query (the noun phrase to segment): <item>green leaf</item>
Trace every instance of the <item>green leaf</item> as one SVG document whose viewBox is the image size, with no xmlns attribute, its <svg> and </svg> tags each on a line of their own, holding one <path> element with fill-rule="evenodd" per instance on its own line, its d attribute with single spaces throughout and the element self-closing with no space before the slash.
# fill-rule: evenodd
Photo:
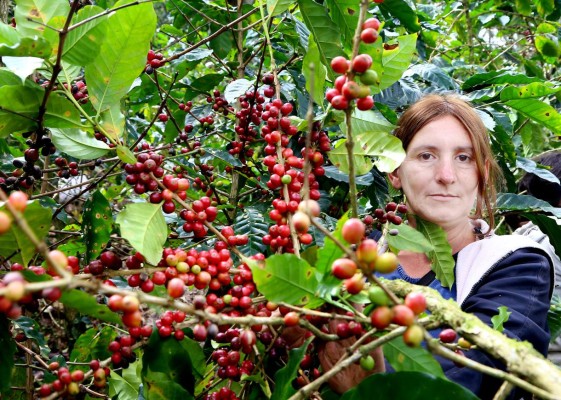
<svg viewBox="0 0 561 400">
<path fill-rule="evenodd" d="M 111 370 L 111 372 L 108 383 L 109 391 L 109 395 L 112 399 L 115 395 L 119 399 L 126 400 L 131 399 L 139 399 L 139 394 L 140 386 L 142 382 L 137 370 L 140 365 L 140 361 L 133 362 L 135 363 L 130 364 L 128 368 L 122 370 L 122 376 Z"/>
<path fill-rule="evenodd" d="M 39 324 L 34 320 L 28 317 L 21 317 L 13 322 L 15 326 L 23 331 L 26 337 L 31 339 L 35 341 L 40 350 L 41 355 L 46 358 L 48 357 L 51 351 L 47 344 L 44 336 L 40 329 Z"/>
<path fill-rule="evenodd" d="M 193 399 L 194 388 L 196 380 L 202 377 L 205 366 L 205 358 L 201 345 L 186 337 L 183 341 L 167 340 L 154 333 L 151 337 L 144 351 L 142 361 L 142 372 L 143 392 L 145 400 Z"/>
<path fill-rule="evenodd" d="M 433 247 L 433 251 L 426 253 L 431 261 L 431 268 L 435 273 L 437 278 L 441 283 L 445 287 L 451 288 L 454 282 L 455 277 L 454 270 L 455 262 L 452 256 L 451 248 L 448 242 L 446 233 L 442 228 L 437 225 L 427 221 L 425 221 L 417 217 L 417 230 L 419 230 Z"/>
<path fill-rule="evenodd" d="M 522 100 L 510 100 L 505 103 L 507 106 L 511 107 L 523 115 L 530 118 L 539 123 L 557 135 L 561 135 L 561 116 L 553 107 L 542 101 L 534 99 L 526 99 Z"/>
<path fill-rule="evenodd" d="M 532 11 L 531 4 L 533 3 L 529 0 L 515 0 L 515 2 L 516 10 L 521 14 L 527 16 L 531 15 Z"/>
<path fill-rule="evenodd" d="M 304 260 L 292 254 L 284 254 L 270 256 L 263 262 L 255 262 L 250 265 L 253 275 L 254 281 L 259 292 L 269 300 L 278 303 L 283 302 L 295 305 L 305 305 L 310 308 L 316 308 L 324 302 L 316 296 L 316 291 L 318 287 L 318 281 L 316 277 L 315 270 Z"/>
<path fill-rule="evenodd" d="M 424 347 L 410 347 L 405 344 L 402 337 L 397 337 L 384 345 L 383 348 L 384 355 L 386 359 L 397 372 L 406 371 L 424 372 L 438 377 L 445 378 L 445 376 L 440 365 L 430 353 Z"/>
<path fill-rule="evenodd" d="M 84 131 L 77 129 L 61 129 L 51 128 L 52 139 L 58 150 L 72 157 L 83 160 L 92 160 L 103 156 L 111 150 L 108 145 L 96 139 Z"/>
<path fill-rule="evenodd" d="M 516 164 L 517 168 L 521 168 L 528 173 L 531 173 L 547 181 L 555 183 L 560 184 L 560 181 L 558 177 L 547 169 L 539 167 L 536 162 L 530 159 L 525 158 L 521 157 L 516 157 Z"/>
<path fill-rule="evenodd" d="M 398 233 L 396 236 L 390 235 L 386 236 L 389 246 L 398 250 L 407 250 L 420 253 L 428 253 L 434 250 L 432 245 L 425 237 L 422 233 L 406 224 L 402 224 L 398 225 L 390 224 L 390 229 L 397 229 Z"/>
<path fill-rule="evenodd" d="M 358 22 L 358 17 L 360 12 L 360 8 L 358 2 L 351 0 L 327 0 L 325 4 L 326 4 L 336 25 L 340 28 L 345 45 L 349 48 L 352 48 L 352 42 Z"/>
<path fill-rule="evenodd" d="M 384 15 L 391 15 L 397 18 L 406 29 L 411 32 L 418 32 L 421 27 L 416 13 L 409 5 L 405 0 L 385 0 L 379 4 L 380 9 Z"/>
<path fill-rule="evenodd" d="M 534 213 L 522 213 L 522 217 L 526 218 L 538 226 L 540 230 L 548 236 L 550 243 L 554 247 L 556 255 L 561 255 L 561 226 L 556 223 L 556 220 L 547 216 Z"/>
<path fill-rule="evenodd" d="M 22 81 L 20 77 L 11 71 L 6 68 L 1 67 L 3 68 L 0 68 L 0 87 L 6 86 L 19 85 L 23 82 Z"/>
<path fill-rule="evenodd" d="M 466 91 L 471 89 L 472 90 L 491 85 L 495 85 L 508 83 L 515 84 L 528 84 L 534 82 L 543 82 L 541 78 L 527 76 L 526 74 L 521 74 L 511 70 L 497 70 L 499 71 L 494 71 L 475 74 L 469 77 L 462 85 L 462 89 Z"/>
<path fill-rule="evenodd" d="M 116 148 L 117 155 L 120 160 L 125 163 L 129 163 L 132 164 L 136 162 L 136 158 L 132 152 L 128 147 L 121 145 L 117 145 Z"/>
<path fill-rule="evenodd" d="M 45 38 L 36 36 L 30 37 L 22 36 L 17 30 L 6 24 L 0 23 L 0 56 L 11 56 L 15 57 L 30 56 L 42 58 L 48 58 L 51 54 L 52 50 L 51 45 Z"/>
<path fill-rule="evenodd" d="M 69 128 L 82 127 L 79 111 L 76 108 L 66 97 L 56 94 L 51 94 L 47 102 L 47 110 L 45 116 L 44 125 L 50 128 Z"/>
<path fill-rule="evenodd" d="M 107 16 L 100 16 L 74 29 L 70 30 L 64 43 L 63 56 L 63 60 L 74 65 L 86 65 L 95 60 L 102 44 L 107 38 L 106 26 Z M 98 15 L 104 11 L 101 7 L 95 6 L 85 6 L 76 14 L 72 21 L 72 25 L 76 24 L 89 18 Z"/>
<path fill-rule="evenodd" d="M 109 136 L 116 140 L 121 137 L 125 127 L 125 118 L 121 111 L 120 103 L 116 103 L 111 105 L 100 114 L 100 125 L 105 131 Z"/>
<path fill-rule="evenodd" d="M 325 66 L 320 61 L 319 51 L 315 42 L 312 37 L 309 41 L 308 51 L 304 57 L 302 64 L 302 74 L 304 75 L 306 82 L 306 88 L 308 92 L 312 97 L 315 103 L 323 107 L 324 101 L 324 89 L 327 70 Z"/>
<path fill-rule="evenodd" d="M 341 171 L 348 174 L 349 172 L 348 152 L 346 146 L 346 140 L 344 139 L 335 143 L 333 149 L 328 152 L 329 160 Z M 368 173 L 373 167 L 372 161 L 366 157 L 365 153 L 358 141 L 355 141 L 352 154 L 355 171 L 355 175 L 362 175 Z"/>
<path fill-rule="evenodd" d="M 547 202 L 528 195 L 521 195 L 510 193 L 500 193 L 497 197 L 496 210 L 501 212 L 508 211 L 542 211 L 550 213 L 559 218 L 561 218 L 561 209 L 559 208 L 553 207 Z"/>
<path fill-rule="evenodd" d="M 550 332 L 550 343 L 554 343 L 561 333 L 561 300 L 558 295 L 554 295 L 551 301 L 550 308 L 548 311 L 547 319 L 548 325 Z"/>
<path fill-rule="evenodd" d="M 323 6 L 311 0 L 299 0 L 298 3 L 304 22 L 312 34 L 316 42 L 319 52 L 321 62 L 327 67 L 330 77 L 335 77 L 330 67 L 331 60 L 337 56 L 346 56 L 341 47 L 341 36 L 339 28 L 331 19 L 327 13 L 327 9 Z"/>
<path fill-rule="evenodd" d="M 111 356 L 111 352 L 109 352 L 108 347 L 111 341 L 113 341 L 117 335 L 117 332 L 114 327 L 110 326 L 90 328 L 79 336 L 74 345 L 68 361 L 79 363 L 87 363 L 93 359 L 103 360 Z M 81 367 L 85 372 L 88 368 L 87 364 Z"/>
<path fill-rule="evenodd" d="M 96 300 L 96 298 L 87 293 L 76 289 L 63 292 L 63 293 L 59 301 L 69 308 L 77 311 L 81 313 L 109 323 L 120 324 L 121 320 L 120 316 L 112 311 L 105 305 L 99 304 Z"/>
<path fill-rule="evenodd" d="M 16 224 L 13 224 L 9 231 L 0 236 L 0 256 L 7 257 L 14 254 L 11 260 L 26 265 L 36 256 L 37 251 L 33 243 L 28 237 Z M 52 213 L 50 209 L 42 207 L 38 201 L 31 201 L 27 206 L 23 215 L 29 226 L 39 240 L 43 240 L 49 231 Z"/>
<path fill-rule="evenodd" d="M 10 322 L 4 314 L 0 314 L 0 376 L 3 376 L 0 380 L 0 393 L 11 393 L 11 382 L 14 365 L 14 356 L 16 352 L 16 346 L 10 332 Z"/>
<path fill-rule="evenodd" d="M 41 91 L 19 85 L 11 85 L 0 87 L 0 137 L 5 137 L 10 134 L 33 129 L 37 125 L 34 119 L 38 116 L 38 110 L 42 96 Z"/>
<path fill-rule="evenodd" d="M 271 400 L 285 400 L 292 396 L 296 391 L 293 386 L 292 383 L 295 378 L 300 367 L 300 364 L 304 357 L 308 349 L 309 344 L 313 341 L 313 337 L 310 337 L 301 347 L 290 350 L 287 364 L 275 374 L 275 388 L 273 394 L 272 392 Z"/>
<path fill-rule="evenodd" d="M 384 49 L 382 59 L 383 71 L 378 89 L 380 91 L 387 88 L 399 80 L 403 74 L 409 67 L 413 55 L 416 50 L 417 34 L 411 34 L 409 35 L 399 36 L 397 39 L 398 45 L 396 48 L 389 50 Z"/>
<path fill-rule="evenodd" d="M 245 79 L 236 79 L 227 85 L 224 91 L 224 97 L 230 104 L 234 104 L 240 96 L 244 95 L 249 90 L 255 85 L 255 82 Z"/>
<path fill-rule="evenodd" d="M 48 23 L 54 16 L 68 16 L 70 9 L 69 3 L 65 0 L 18 0 L 16 4 L 14 15 L 18 32 L 25 36 L 42 36 L 43 31 L 46 29 L 44 25 Z"/>
<path fill-rule="evenodd" d="M 503 89 L 500 97 L 502 101 L 506 101 L 510 100 L 519 99 L 538 98 L 557 93 L 561 90 L 561 88 L 552 87 L 551 85 L 538 82 L 534 82 L 524 86 L 509 86 Z"/>
<path fill-rule="evenodd" d="M 545 17 L 552 13 L 555 9 L 555 5 L 554 0 L 535 0 L 535 1 L 536 8 L 541 17 Z"/>
<path fill-rule="evenodd" d="M 274 16 L 282 13 L 288 9 L 293 3 L 293 1 L 289 0 L 267 0 L 267 11 L 270 16 L 268 17 L 270 18 Z"/>
<path fill-rule="evenodd" d="M 419 372 L 399 372 L 390 374 L 375 374 L 370 376 L 365 379 L 358 385 L 344 394 L 339 400 L 361 400 L 371 398 L 373 393 L 376 393 L 376 400 L 447 400 L 451 399 L 458 400 L 476 400 L 479 398 L 470 391 L 464 387 L 448 380 L 442 377 L 437 377 L 427 374 Z"/>
<path fill-rule="evenodd" d="M 147 203 L 136 203 L 127 205 L 124 211 L 121 211 L 117 217 L 116 221 L 120 226 L 121 234 L 137 251 L 141 253 L 150 264 L 157 265 L 162 257 L 163 246 L 167 238 L 167 226 L 160 205 Z"/>
<path fill-rule="evenodd" d="M 146 63 L 146 55 L 149 49 L 149 45 L 156 28 L 156 16 L 152 3 L 143 3 L 134 6 L 121 9 L 110 15 L 105 24 L 107 32 L 111 32 L 110 38 L 105 38 L 94 61 L 86 66 L 85 72 L 89 96 L 93 106 L 100 112 L 120 101 L 128 91 L 134 80 L 144 70 Z M 120 0 L 115 7 L 132 2 L 129 0 Z"/>
<path fill-rule="evenodd" d="M 511 313 L 506 306 L 502 306 L 498 307 L 499 314 L 496 315 L 490 318 L 494 329 L 500 332 L 503 332 L 504 328 L 503 324 L 508 321 L 509 317 Z"/>
<path fill-rule="evenodd" d="M 394 171 L 402 162 L 405 158 L 405 152 L 402 145 L 402 142 L 391 134 L 385 134 L 378 132 L 364 132 L 356 136 L 356 140 L 363 150 L 366 156 L 377 157 L 375 164 L 379 171 L 388 173 Z"/>
<path fill-rule="evenodd" d="M 82 225 L 84 234 L 83 239 L 86 246 L 86 262 L 96 259 L 104 249 L 110 238 L 113 223 L 111 209 L 110 205 L 108 201 L 98 189 L 93 193 L 92 197 L 87 200 L 84 206 Z"/>
<path fill-rule="evenodd" d="M 262 241 L 263 236 L 267 235 L 269 226 L 266 222 L 265 215 L 255 207 L 245 207 L 243 211 L 237 213 L 233 228 L 238 234 L 247 235 L 249 240 L 247 245 L 241 246 L 238 248 L 242 254 L 246 254 L 265 253 L 267 246 L 264 245 Z"/>
</svg>

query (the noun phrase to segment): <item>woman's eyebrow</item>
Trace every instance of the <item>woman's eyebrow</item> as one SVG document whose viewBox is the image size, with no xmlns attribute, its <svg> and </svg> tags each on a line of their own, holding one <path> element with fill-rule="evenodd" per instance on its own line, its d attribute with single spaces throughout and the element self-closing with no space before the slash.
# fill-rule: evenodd
<svg viewBox="0 0 561 400">
<path fill-rule="evenodd" d="M 410 148 L 410 151 L 415 152 L 421 151 L 423 150 L 434 151 L 438 151 L 439 147 L 435 145 L 426 144 L 428 145 L 421 145 Z M 456 152 L 472 152 L 474 151 L 473 146 L 458 146 L 453 149 L 455 153 Z"/>
</svg>

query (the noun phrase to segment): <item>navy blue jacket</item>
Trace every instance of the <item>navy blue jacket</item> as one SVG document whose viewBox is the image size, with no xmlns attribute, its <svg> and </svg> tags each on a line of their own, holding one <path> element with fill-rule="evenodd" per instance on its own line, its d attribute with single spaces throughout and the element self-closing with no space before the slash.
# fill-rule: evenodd
<svg viewBox="0 0 561 400">
<path fill-rule="evenodd" d="M 536 248 L 521 248 L 502 259 L 489 270 L 473 288 L 462 304 L 462 310 L 474 314 L 488 325 L 492 326 L 491 318 L 498 314 L 498 307 L 506 306 L 511 313 L 509 319 L 504 325 L 503 333 L 509 337 L 530 342 L 534 348 L 545 356 L 547 352 L 550 337 L 547 324 L 547 317 L 553 285 L 553 271 L 550 260 L 544 251 Z M 444 372 L 449 379 L 469 389 L 483 399 L 492 399 L 503 382 L 466 367 L 457 367 L 450 360 L 438 357 Z M 504 365 L 499 361 L 478 350 L 465 351 L 467 357 L 491 367 L 504 369 Z M 439 291 L 443 297 L 456 299 L 456 285 L 449 289 L 442 286 L 436 278 L 426 285 Z M 383 277 L 389 279 L 401 279 L 416 284 L 424 278 L 410 278 L 400 266 L 397 270 Z M 528 395 L 521 391 L 515 389 L 508 399 L 519 399 Z M 432 333 L 437 335 L 438 331 Z"/>
</svg>

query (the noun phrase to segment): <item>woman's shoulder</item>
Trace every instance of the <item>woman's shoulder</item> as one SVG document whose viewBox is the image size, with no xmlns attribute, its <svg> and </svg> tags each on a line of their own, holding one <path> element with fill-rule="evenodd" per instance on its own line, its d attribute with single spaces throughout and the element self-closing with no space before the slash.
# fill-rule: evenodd
<svg viewBox="0 0 561 400">
<path fill-rule="evenodd" d="M 553 265 L 552 261 L 546 250 L 541 246 L 530 238 L 518 235 L 492 235 L 484 239 L 472 243 L 461 250 L 458 254 L 456 269 L 457 295 L 457 301 L 461 304 L 481 279 L 495 269 L 507 264 L 511 265 L 516 263 L 520 256 L 527 257 L 528 253 L 545 262 L 541 263 L 532 263 L 528 264 L 528 268 L 533 268 L 542 265 L 545 267 Z"/>
</svg>

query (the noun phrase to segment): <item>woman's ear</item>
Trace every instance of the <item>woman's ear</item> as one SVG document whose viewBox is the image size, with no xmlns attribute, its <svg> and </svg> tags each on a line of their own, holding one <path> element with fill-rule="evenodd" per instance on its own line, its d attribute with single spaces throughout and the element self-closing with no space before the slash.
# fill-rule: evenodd
<svg viewBox="0 0 561 400">
<path fill-rule="evenodd" d="M 395 189 L 401 189 L 401 181 L 398 174 L 399 169 L 397 169 L 387 175 L 391 184 Z"/>
</svg>

